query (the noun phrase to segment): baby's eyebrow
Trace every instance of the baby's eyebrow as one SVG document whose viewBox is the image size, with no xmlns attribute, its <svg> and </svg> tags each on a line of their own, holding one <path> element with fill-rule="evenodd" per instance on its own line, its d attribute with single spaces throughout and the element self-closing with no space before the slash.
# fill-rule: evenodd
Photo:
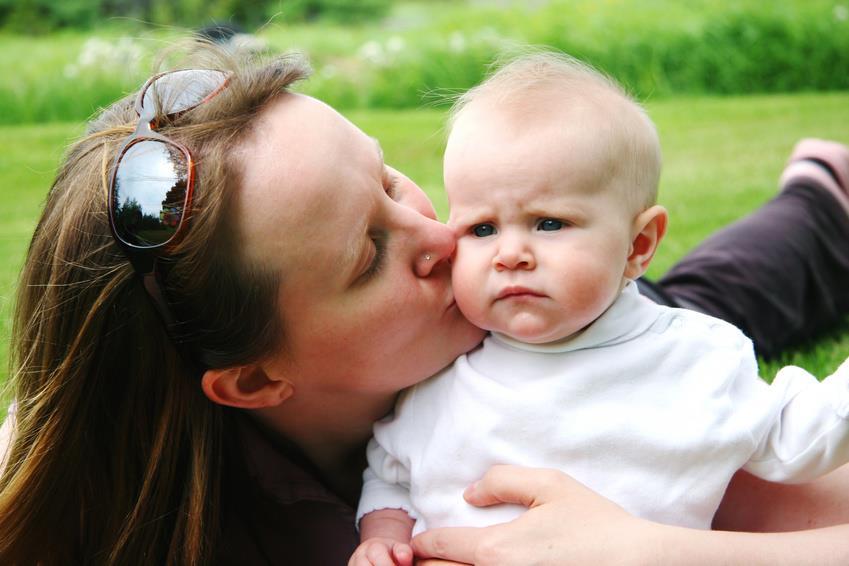
<svg viewBox="0 0 849 566">
<path fill-rule="evenodd" d="M 490 211 L 486 210 L 477 209 L 473 210 L 469 210 L 459 213 L 455 212 L 449 216 L 448 225 L 456 230 L 476 224 L 487 220 L 490 215 Z"/>
</svg>

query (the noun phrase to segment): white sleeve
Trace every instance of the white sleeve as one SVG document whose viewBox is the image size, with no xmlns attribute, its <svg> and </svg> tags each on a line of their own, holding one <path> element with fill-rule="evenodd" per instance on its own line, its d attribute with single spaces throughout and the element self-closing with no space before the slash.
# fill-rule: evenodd
<svg viewBox="0 0 849 566">
<path fill-rule="evenodd" d="M 0 475 L 4 471 L 9 454 L 10 449 L 16 424 L 16 410 L 17 408 L 16 401 L 12 401 L 8 408 L 6 417 L 0 428 Z"/>
<path fill-rule="evenodd" d="M 834 373 L 820 384 L 812 375 L 798 367 L 788 366 L 779 371 L 771 387 L 778 390 L 782 403 L 774 421 L 764 435 L 752 457 L 744 469 L 766 480 L 799 483 L 808 481 L 849 462 L 849 361 L 845 361 Z"/>
<path fill-rule="evenodd" d="M 356 515 L 357 526 L 364 515 L 373 511 L 383 509 L 401 509 L 407 512 L 413 519 L 417 519 L 409 496 L 410 480 L 409 469 L 393 456 L 373 437 L 368 444 L 367 451 L 368 467 L 364 473 L 364 482 L 361 496 Z"/>
</svg>

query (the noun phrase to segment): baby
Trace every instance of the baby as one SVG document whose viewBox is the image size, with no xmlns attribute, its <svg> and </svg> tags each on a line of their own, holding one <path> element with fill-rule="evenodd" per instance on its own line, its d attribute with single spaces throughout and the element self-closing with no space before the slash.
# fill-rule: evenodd
<svg viewBox="0 0 849 566">
<path fill-rule="evenodd" d="M 731 476 L 740 468 L 771 481 L 802 482 L 831 470 L 849 460 L 849 363 L 821 384 L 799 368 L 783 368 L 771 386 L 760 380 L 751 342 L 732 325 L 693 311 L 663 307 L 640 295 L 634 280 L 645 272 L 666 230 L 667 211 L 655 203 L 661 155 L 656 130 L 644 110 L 609 79 L 569 57 L 547 53 L 519 57 L 463 97 L 455 111 L 445 156 L 445 182 L 458 241 L 452 268 L 456 302 L 471 322 L 491 332 L 480 348 L 458 359 L 449 369 L 401 394 L 394 414 L 375 425 L 358 517 L 363 541 L 351 563 L 412 563 L 411 535 L 431 527 L 482 526 L 512 520 L 525 509 L 511 504 L 479 509 L 463 501 L 462 491 L 496 463 L 559 468 L 634 514 L 659 522 L 708 529 Z"/>
</svg>

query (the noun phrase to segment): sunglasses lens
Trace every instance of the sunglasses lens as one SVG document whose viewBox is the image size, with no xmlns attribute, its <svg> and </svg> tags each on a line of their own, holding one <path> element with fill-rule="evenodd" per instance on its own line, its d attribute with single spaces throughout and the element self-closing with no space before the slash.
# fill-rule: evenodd
<svg viewBox="0 0 849 566">
<path fill-rule="evenodd" d="M 188 158 L 180 148 L 173 144 L 157 140 L 144 139 L 129 146 L 122 155 L 117 166 L 112 192 L 112 208 L 114 228 L 120 239 L 131 246 L 143 248 L 159 246 L 169 241 L 179 229 L 186 205 L 188 185 Z"/>
<path fill-rule="evenodd" d="M 149 84 L 143 95 L 141 104 L 143 109 L 148 110 L 158 108 L 161 114 L 171 115 L 186 111 L 198 105 L 222 87 L 227 82 L 227 75 L 222 71 L 203 69 L 193 69 L 170 72 L 159 77 Z M 162 105 L 160 109 L 156 104 Z"/>
</svg>

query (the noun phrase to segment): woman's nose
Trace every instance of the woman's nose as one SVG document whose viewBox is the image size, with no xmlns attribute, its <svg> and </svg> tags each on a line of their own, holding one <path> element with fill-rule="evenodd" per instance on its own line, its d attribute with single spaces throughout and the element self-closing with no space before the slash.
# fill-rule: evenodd
<svg viewBox="0 0 849 566">
<path fill-rule="evenodd" d="M 534 254 L 520 237 L 508 234 L 501 234 L 499 238 L 496 252 L 493 258 L 493 266 L 496 271 L 515 270 L 532 270 L 536 266 Z"/>
<path fill-rule="evenodd" d="M 437 221 L 422 217 L 423 224 L 420 228 L 419 241 L 416 247 L 414 262 L 415 274 L 420 277 L 429 277 L 436 267 L 447 264 L 450 260 L 456 246 L 456 242 L 453 230 L 447 226 Z"/>
<path fill-rule="evenodd" d="M 393 168 L 387 165 L 386 167 L 390 173 L 398 179 L 397 197 L 400 203 L 414 210 L 420 214 L 432 220 L 437 220 L 437 215 L 432 203 L 424 191 L 407 176 Z"/>
</svg>

